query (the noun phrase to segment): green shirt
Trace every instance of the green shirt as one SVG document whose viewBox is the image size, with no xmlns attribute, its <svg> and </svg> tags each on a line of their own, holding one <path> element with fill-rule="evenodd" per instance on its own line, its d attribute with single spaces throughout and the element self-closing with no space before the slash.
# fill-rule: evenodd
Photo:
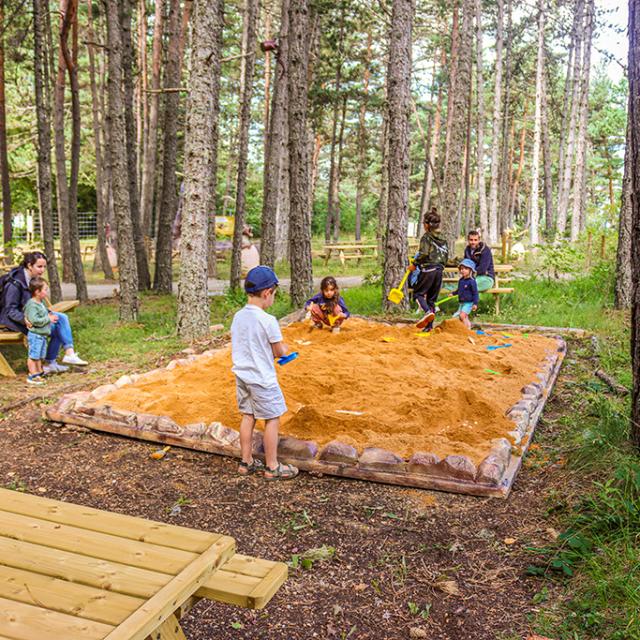
<svg viewBox="0 0 640 640">
<path fill-rule="evenodd" d="M 51 323 L 48 310 L 44 303 L 40 302 L 33 298 L 32 298 L 25 303 L 24 312 L 25 317 L 33 326 L 28 330 L 37 334 L 47 336 L 51 335 Z"/>
</svg>

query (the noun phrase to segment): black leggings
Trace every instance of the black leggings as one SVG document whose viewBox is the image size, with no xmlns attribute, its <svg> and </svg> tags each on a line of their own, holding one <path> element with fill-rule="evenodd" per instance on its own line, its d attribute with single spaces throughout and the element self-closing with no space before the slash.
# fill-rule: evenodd
<svg viewBox="0 0 640 640">
<path fill-rule="evenodd" d="M 417 282 L 413 290 L 413 297 L 425 312 L 435 311 L 436 301 L 442 285 L 443 273 L 443 267 L 439 265 L 431 265 L 421 272 Z"/>
</svg>

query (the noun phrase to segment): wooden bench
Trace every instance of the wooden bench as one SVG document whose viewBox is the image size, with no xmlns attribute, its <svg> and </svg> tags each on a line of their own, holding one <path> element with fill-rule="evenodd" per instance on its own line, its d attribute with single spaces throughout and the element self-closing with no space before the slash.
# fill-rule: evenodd
<svg viewBox="0 0 640 640">
<path fill-rule="evenodd" d="M 11 331 L 0 325 L 0 345 L 11 344 L 24 344 L 26 347 L 26 336 L 20 332 Z M 79 306 L 79 300 L 62 301 L 52 305 L 51 308 L 54 312 L 67 313 Z M 4 356 L 0 352 L 0 376 L 12 377 L 16 377 L 16 374 Z M 0 640 L 2 640 L 1 635 Z"/>
<path fill-rule="evenodd" d="M 251 608 L 263 608 L 288 577 L 286 564 L 235 554 L 235 540 L 231 537 L 109 512 L 0 488 L 0 640 L 187 640 L 178 621 L 194 604 L 204 598 Z"/>
<path fill-rule="evenodd" d="M 503 287 L 502 284 L 510 283 L 512 279 L 507 275 L 513 271 L 513 266 L 505 264 L 494 265 L 495 274 L 494 285 L 491 289 L 481 292 L 481 294 L 490 294 L 494 296 L 495 308 L 496 315 L 500 314 L 500 295 L 511 294 L 516 290 L 512 287 Z M 457 283 L 459 279 L 458 269 L 453 267 L 446 267 L 444 272 L 443 283 Z M 441 293 L 448 293 L 444 288 Z"/>
</svg>

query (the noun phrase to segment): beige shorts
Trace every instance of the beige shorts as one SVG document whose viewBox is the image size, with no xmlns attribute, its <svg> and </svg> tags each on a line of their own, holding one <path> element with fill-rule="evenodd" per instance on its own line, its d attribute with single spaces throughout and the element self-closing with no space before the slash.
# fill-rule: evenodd
<svg viewBox="0 0 640 640">
<path fill-rule="evenodd" d="M 254 384 L 249 384 L 236 377 L 236 392 L 238 408 L 242 414 L 253 415 L 255 419 L 268 420 L 276 418 L 286 413 L 287 408 L 283 394 L 278 384 L 267 387 Z"/>
</svg>

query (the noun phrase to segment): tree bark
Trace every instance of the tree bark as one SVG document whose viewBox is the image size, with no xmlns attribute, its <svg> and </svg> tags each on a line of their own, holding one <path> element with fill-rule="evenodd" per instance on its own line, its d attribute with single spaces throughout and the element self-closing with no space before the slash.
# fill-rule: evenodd
<svg viewBox="0 0 640 640">
<path fill-rule="evenodd" d="M 498 212 L 500 172 L 500 143 L 502 127 L 502 89 L 504 22 L 504 0 L 497 0 L 496 58 L 495 63 L 496 71 L 495 76 L 492 130 L 491 175 L 489 201 L 488 224 L 488 235 L 490 244 L 498 241 Z"/>
<path fill-rule="evenodd" d="M 388 215 L 389 179 L 389 130 L 388 115 L 389 111 L 388 106 L 388 88 L 386 91 L 387 95 L 385 105 L 380 143 L 382 160 L 381 166 L 380 189 L 378 208 L 377 243 L 379 256 L 384 259 L 384 252 Z M 388 86 L 388 78 L 386 83 Z"/>
<path fill-rule="evenodd" d="M 334 183 L 334 192 L 333 197 L 334 205 L 333 228 L 333 242 L 338 243 L 339 239 L 341 219 L 340 192 L 340 185 L 342 173 L 343 157 L 344 134 L 347 106 L 347 96 L 343 95 L 340 122 L 340 126 L 338 136 L 338 149 L 337 153 L 338 157 L 336 176 Z M 311 142 L 314 142 L 312 137 Z"/>
<path fill-rule="evenodd" d="M 477 92 L 477 137 L 476 141 L 477 151 L 478 198 L 479 222 L 482 233 L 486 233 L 488 229 L 488 215 L 485 170 L 484 128 L 485 122 L 484 93 L 483 44 L 482 15 L 482 4 L 481 0 L 476 0 L 476 35 L 477 49 L 476 62 L 477 72 L 476 76 Z"/>
<path fill-rule="evenodd" d="M 258 0 L 245 0 L 243 22 L 243 29 L 241 53 L 240 88 L 240 97 L 238 160 L 236 191 L 235 217 L 231 267 L 230 284 L 231 290 L 240 288 L 241 272 L 241 258 L 243 229 L 246 217 L 246 188 L 248 161 L 249 128 L 251 119 L 251 101 L 253 93 L 253 80 L 255 61 L 256 37 L 256 25 L 258 17 Z"/>
<path fill-rule="evenodd" d="M 502 138 L 502 148 L 500 164 L 500 181 L 497 220 L 497 236 L 500 237 L 502 231 L 510 224 L 506 221 L 510 218 L 510 193 L 511 184 L 510 179 L 512 174 L 510 158 L 512 154 L 511 140 L 508 135 L 511 109 L 512 58 L 512 46 L 514 37 L 512 7 L 513 0 L 507 0 L 506 11 L 506 49 L 504 57 L 505 64 L 503 82 Z"/>
<path fill-rule="evenodd" d="M 136 86 L 136 146 L 140 151 L 137 155 L 137 183 L 142 190 L 142 164 L 144 160 L 144 150 L 146 146 L 146 138 L 148 131 L 149 106 L 148 101 L 148 78 L 147 27 L 146 0 L 138 0 L 138 15 L 137 19 L 138 41 L 137 51 L 138 75 Z M 141 233 L 144 239 L 145 233 L 143 225 L 144 220 L 141 205 L 140 208 Z"/>
<path fill-rule="evenodd" d="M 0 35 L 0 177 L 2 185 L 3 227 L 3 243 L 6 245 L 12 241 L 12 212 L 7 145 L 6 116 L 5 83 L 5 31 L 6 29 L 4 11 L 4 6 L 5 0 L 0 0 L 0 27 L 3 31 Z"/>
<path fill-rule="evenodd" d="M 212 125 L 211 108 L 214 101 L 215 75 L 220 73 L 219 25 L 220 13 L 219 0 L 195 0 L 194 13 L 185 143 L 185 191 L 182 228 L 180 281 L 178 299 L 177 332 L 181 338 L 192 340 L 208 334 L 210 313 L 207 286 L 208 223 L 212 178 L 211 153 Z"/>
<path fill-rule="evenodd" d="M 640 6 L 636 0 L 629 0 L 629 61 L 628 65 L 629 87 L 629 136 L 630 150 L 628 158 L 630 162 L 629 173 L 631 184 L 631 206 L 632 238 L 640 238 L 640 14 Z M 631 250 L 632 274 L 631 351 L 633 382 L 631 409 L 631 423 L 630 427 L 631 439 L 636 448 L 640 450 L 640 242 L 634 241 Z"/>
<path fill-rule="evenodd" d="M 592 38 L 594 25 L 595 13 L 594 0 L 586 0 L 585 30 L 583 48 L 583 58 L 580 81 L 580 91 L 579 118 L 576 147 L 575 174 L 573 190 L 573 204 L 570 239 L 576 242 L 581 230 L 581 221 L 586 215 L 586 174 L 587 152 L 587 132 L 589 109 L 590 67 Z"/>
<path fill-rule="evenodd" d="M 37 128 L 37 184 L 41 224 L 45 253 L 47 257 L 47 273 L 49 282 L 50 294 L 52 302 L 61 301 L 62 295 L 54 247 L 53 219 L 51 186 L 51 106 L 47 89 L 48 85 L 48 69 L 46 57 L 46 31 L 47 27 L 46 14 L 49 10 L 47 0 L 33 0 L 34 46 L 34 76 Z"/>
<path fill-rule="evenodd" d="M 307 137 L 308 36 L 309 32 L 309 9 L 307 0 L 291 0 L 289 8 L 289 52 L 288 97 L 290 207 L 290 232 L 289 236 L 291 271 L 291 297 L 294 305 L 301 306 L 308 297 L 312 289 L 311 229 L 308 212 L 309 202 L 309 163 Z"/>
<path fill-rule="evenodd" d="M 534 138 L 532 160 L 532 165 L 530 219 L 531 223 L 530 232 L 531 245 L 539 244 L 539 185 L 542 118 L 543 84 L 545 41 L 544 35 L 545 23 L 545 0 L 540 0 L 538 4 L 538 44 L 536 74 L 535 111 L 534 120 Z"/>
<path fill-rule="evenodd" d="M 409 120 L 411 100 L 412 38 L 414 14 L 414 5 L 412 0 L 393 0 L 392 7 L 388 68 L 387 72 L 388 112 L 387 116 L 389 145 L 388 174 L 388 211 L 384 247 L 383 302 L 385 309 L 391 309 L 392 305 L 388 299 L 389 292 L 393 287 L 397 287 L 408 264 L 408 240 L 407 236 L 409 201 L 410 152 Z M 406 309 L 407 303 L 405 297 L 401 306 Z"/>
<path fill-rule="evenodd" d="M 123 83 L 122 72 L 123 68 L 121 26 L 117 0 L 104 0 L 107 22 L 108 56 L 109 77 L 108 82 L 108 106 L 107 117 L 110 136 L 110 158 L 113 199 L 118 241 L 118 261 L 120 292 L 119 316 L 121 321 L 132 322 L 137 320 L 139 303 L 138 298 L 138 279 L 129 190 L 129 169 L 127 150 L 124 96 L 122 87 Z"/>
<path fill-rule="evenodd" d="M 574 65 L 572 75 L 572 86 L 571 111 L 568 126 L 567 141 L 564 160 L 563 175 L 563 181 L 559 185 L 559 192 L 557 214 L 557 230 L 560 235 L 564 235 L 566 228 L 569 201 L 572 179 L 572 172 L 574 157 L 577 119 L 579 104 L 579 99 L 582 39 L 583 41 L 584 0 L 577 0 L 576 7 L 576 27 L 574 50 Z"/>
<path fill-rule="evenodd" d="M 474 0 L 462 0 L 462 20 L 460 33 L 459 57 L 456 81 L 453 92 L 449 91 L 449 99 L 450 142 L 444 168 L 442 227 L 444 236 L 449 246 L 450 255 L 454 256 L 458 225 L 458 204 L 461 190 L 467 121 L 467 116 L 469 89 L 471 82 L 472 17 L 474 13 Z"/>
<path fill-rule="evenodd" d="M 152 235 L 152 219 L 154 182 L 156 173 L 158 126 L 160 102 L 162 46 L 164 11 L 164 0 L 155 0 L 154 26 L 152 50 L 152 58 L 151 85 L 152 93 L 150 97 L 148 126 L 142 166 L 141 193 L 142 234 L 148 237 Z"/>
<path fill-rule="evenodd" d="M 628 124 L 627 126 L 624 171 L 619 218 L 617 254 L 616 259 L 615 304 L 615 309 L 627 309 L 631 307 L 632 297 L 632 266 L 631 262 L 632 240 L 632 195 L 631 190 L 632 186 L 630 168 L 630 140 L 631 132 Z"/>
<path fill-rule="evenodd" d="M 136 127 L 134 109 L 133 63 L 134 57 L 131 36 L 132 6 L 135 6 L 135 0 L 121 0 L 120 7 L 120 12 L 122 35 L 122 51 L 124 94 L 127 152 L 127 156 L 130 169 L 128 173 L 129 183 L 129 194 L 131 201 L 131 212 L 138 273 L 138 285 L 141 290 L 146 290 L 150 288 L 150 277 L 146 249 L 141 226 L 137 172 L 138 165 L 136 143 Z"/>
<path fill-rule="evenodd" d="M 158 219 L 154 289 L 160 293 L 170 294 L 172 290 L 172 226 L 177 210 L 177 192 L 176 171 L 178 115 L 180 96 L 179 92 L 166 92 L 165 97 L 163 130 L 164 134 L 163 148 L 164 152 L 161 207 Z M 167 28 L 167 60 L 165 68 L 164 89 L 176 88 L 180 81 L 180 69 L 182 61 L 179 55 L 180 45 L 180 0 L 171 0 Z"/>
<path fill-rule="evenodd" d="M 547 85 L 546 74 L 543 70 L 542 101 L 541 105 L 542 135 L 542 141 L 544 161 L 544 183 L 545 205 L 545 228 L 547 236 L 551 236 L 554 225 L 553 175 L 551 147 L 548 122 L 549 116 L 547 104 Z"/>
<path fill-rule="evenodd" d="M 280 196 L 284 163 L 288 156 L 286 144 L 287 132 L 287 78 L 288 56 L 288 18 L 289 4 L 288 0 L 283 0 L 281 7 L 281 20 L 273 83 L 273 92 L 268 134 L 265 147 L 263 190 L 261 263 L 273 268 L 279 256 L 277 249 L 278 226 L 286 222 L 277 216 L 282 207 L 282 200 Z M 289 175 L 285 175 L 287 183 Z"/>
<path fill-rule="evenodd" d="M 89 61 L 89 73 L 92 103 L 92 118 L 96 164 L 96 191 L 97 223 L 97 245 L 96 250 L 102 270 L 106 279 L 113 279 L 114 275 L 108 257 L 105 239 L 105 231 L 107 216 L 105 197 L 105 183 L 103 173 L 105 161 L 102 139 L 100 115 L 100 104 L 96 79 L 95 56 L 95 36 L 93 28 L 93 5 L 92 0 L 87 0 L 87 37 L 89 42 L 87 46 Z"/>
<path fill-rule="evenodd" d="M 356 190 L 355 205 L 356 209 L 355 218 L 355 238 L 357 242 L 361 239 L 362 215 L 362 204 L 363 194 L 366 190 L 367 186 L 366 172 L 367 164 L 367 143 L 368 139 L 366 125 L 366 114 L 368 103 L 370 70 L 372 51 L 372 31 L 369 27 L 367 34 L 367 41 L 365 57 L 364 56 L 363 87 L 362 94 L 360 101 L 358 128 L 358 162 L 356 182 Z"/>
</svg>

